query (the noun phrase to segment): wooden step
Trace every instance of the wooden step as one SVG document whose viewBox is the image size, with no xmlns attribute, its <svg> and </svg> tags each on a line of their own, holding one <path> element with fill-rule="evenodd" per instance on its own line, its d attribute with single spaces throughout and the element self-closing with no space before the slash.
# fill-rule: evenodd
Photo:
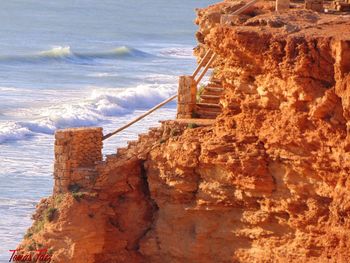
<svg viewBox="0 0 350 263">
<path fill-rule="evenodd" d="M 221 97 L 222 96 L 222 92 L 218 92 L 205 90 L 200 94 L 203 95 L 207 95 L 220 96 Z"/>
<path fill-rule="evenodd" d="M 202 94 L 200 97 L 200 101 L 198 102 L 202 103 L 219 104 L 220 100 L 220 96 L 216 95 L 210 95 Z"/>
<path fill-rule="evenodd" d="M 221 110 L 221 106 L 219 104 L 209 103 L 197 103 L 197 105 L 196 103 L 197 107 L 202 108 L 211 108 L 216 109 L 214 108 L 219 109 Z"/>
<path fill-rule="evenodd" d="M 210 110 L 206 109 L 202 109 L 198 108 L 196 111 L 196 113 L 201 114 L 216 115 L 221 113 L 223 111 L 219 110 L 221 111 L 215 111 L 208 109 Z"/>
<path fill-rule="evenodd" d="M 208 104 L 213 103 L 218 103 L 218 101 L 210 100 L 206 99 L 202 99 L 198 102 L 201 103 L 210 103 Z"/>
<path fill-rule="evenodd" d="M 203 109 L 197 109 L 196 114 L 197 114 L 199 118 L 204 119 L 214 119 L 222 112 L 220 111 L 218 112 L 205 110 Z"/>
<path fill-rule="evenodd" d="M 222 110 L 218 108 L 196 108 L 196 113 L 203 114 L 211 114 L 216 115 L 222 112 Z"/>
<path fill-rule="evenodd" d="M 190 119 L 179 119 L 168 121 L 168 123 L 179 123 L 188 125 L 189 124 L 194 124 L 200 127 L 209 126 L 213 125 L 214 123 L 214 121 L 212 120 L 196 118 L 192 118 Z"/>
<path fill-rule="evenodd" d="M 225 90 L 222 88 L 214 87 L 210 86 L 206 86 L 204 89 L 204 91 L 208 91 L 221 93 Z"/>
<path fill-rule="evenodd" d="M 218 95 L 209 95 L 203 94 L 199 97 L 202 99 L 213 99 L 214 100 L 215 99 L 220 100 L 220 96 Z"/>
<path fill-rule="evenodd" d="M 211 82 L 206 86 L 208 87 L 219 88 L 223 88 L 221 83 L 215 83 Z"/>
<path fill-rule="evenodd" d="M 199 111 L 204 111 L 208 112 L 219 113 L 223 111 L 219 108 L 198 108 L 200 107 L 196 108 L 196 112 Z"/>
<path fill-rule="evenodd" d="M 210 80 L 210 82 L 220 84 L 222 83 L 222 80 L 212 77 Z"/>
</svg>

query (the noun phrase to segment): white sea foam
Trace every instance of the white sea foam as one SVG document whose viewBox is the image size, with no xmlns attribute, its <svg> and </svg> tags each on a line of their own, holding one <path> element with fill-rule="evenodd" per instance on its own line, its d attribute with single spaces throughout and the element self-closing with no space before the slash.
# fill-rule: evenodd
<svg viewBox="0 0 350 263">
<path fill-rule="evenodd" d="M 150 81 L 158 83 L 175 83 L 177 82 L 179 77 L 174 75 L 160 74 L 151 74 L 147 76 L 144 78 L 148 81 Z"/>
<path fill-rule="evenodd" d="M 96 89 L 92 90 L 90 97 L 80 102 L 73 104 L 56 105 L 45 109 L 40 109 L 40 117 L 36 120 L 25 122 L 8 122 L 0 127 L 0 144 L 12 140 L 20 140 L 36 133 L 53 134 L 56 129 L 84 126 L 92 126 L 97 125 L 102 122 L 111 117 L 124 115 L 132 112 L 137 109 L 147 109 L 152 107 L 175 93 L 175 85 L 164 84 L 162 85 L 140 85 L 134 88 L 127 88 L 122 90 L 110 89 Z"/>
<path fill-rule="evenodd" d="M 0 87 L 0 91 L 5 92 L 10 92 L 8 91 L 14 92 L 18 92 L 18 90 L 23 90 L 18 88 L 12 87 Z"/>
<path fill-rule="evenodd" d="M 194 58 L 193 53 L 193 48 L 191 47 L 173 47 L 169 48 L 165 48 L 160 50 L 159 54 L 162 56 L 180 58 Z"/>
<path fill-rule="evenodd" d="M 95 77 L 99 78 L 110 77 L 115 77 L 120 75 L 116 73 L 104 72 L 98 72 L 96 73 L 91 73 L 86 75 L 89 77 Z"/>
<path fill-rule="evenodd" d="M 7 141 L 20 140 L 32 135 L 33 134 L 28 128 L 24 127 L 17 123 L 13 122 L 6 122 L 4 123 L 0 123 L 0 144 L 5 142 Z"/>
<path fill-rule="evenodd" d="M 54 46 L 52 49 L 45 51 L 40 52 L 40 55 L 48 57 L 61 57 L 68 56 L 72 54 L 71 50 L 69 46 L 63 46 L 65 47 L 59 46 Z"/>
</svg>

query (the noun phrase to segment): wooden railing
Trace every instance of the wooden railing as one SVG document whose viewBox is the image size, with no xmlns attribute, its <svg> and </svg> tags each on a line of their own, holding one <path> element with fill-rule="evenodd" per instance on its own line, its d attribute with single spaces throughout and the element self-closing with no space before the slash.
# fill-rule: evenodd
<svg viewBox="0 0 350 263">
<path fill-rule="evenodd" d="M 118 133 L 122 131 L 130 126 L 135 123 L 139 121 L 144 118 L 150 114 L 163 106 L 173 100 L 177 97 L 177 94 L 176 94 L 160 103 L 145 113 L 136 118 L 127 124 L 110 133 L 106 134 L 108 135 L 103 136 L 103 140 L 105 140 Z"/>
<path fill-rule="evenodd" d="M 238 15 L 245 11 L 246 10 L 250 7 L 252 6 L 260 0 L 253 0 L 249 2 L 245 5 L 232 13 L 231 15 Z"/>
<path fill-rule="evenodd" d="M 198 86 L 199 83 L 205 75 L 213 62 L 215 59 L 217 55 L 210 49 L 209 49 L 204 56 L 193 73 L 192 76 Z M 203 67 L 203 70 L 197 80 L 196 78 L 198 74 L 201 70 Z M 205 64 L 206 60 L 208 62 Z"/>
<path fill-rule="evenodd" d="M 128 123 L 114 131 L 105 135 L 102 140 L 105 140 L 122 131 L 149 115 L 158 109 L 162 107 L 173 100 L 179 96 L 176 94 L 174 95 L 155 106 L 143 114 Z M 216 57 L 216 53 L 215 55 L 211 50 L 208 50 L 204 57 L 202 59 L 194 72 L 193 71 L 192 77 L 194 80 L 197 76 L 198 74 L 202 69 L 202 71 L 197 80 L 195 80 L 197 85 L 201 80 L 204 76 L 210 67 L 210 66 Z"/>
<path fill-rule="evenodd" d="M 199 83 L 205 75 L 213 62 L 216 58 L 218 56 L 210 49 L 209 49 L 201 60 L 194 72 L 193 71 L 192 77 L 195 81 L 196 85 L 200 84 Z M 105 140 L 120 132 L 149 115 L 153 112 L 162 107 L 173 100 L 179 96 L 176 94 L 165 100 L 135 119 L 125 125 L 110 133 L 106 134 L 103 138 L 103 140 Z M 260 0 L 252 0 L 245 5 L 234 12 L 233 11 L 232 15 L 236 15 L 240 14 Z M 197 74 L 201 71 L 202 69 L 202 71 L 198 77 L 197 79 Z"/>
</svg>

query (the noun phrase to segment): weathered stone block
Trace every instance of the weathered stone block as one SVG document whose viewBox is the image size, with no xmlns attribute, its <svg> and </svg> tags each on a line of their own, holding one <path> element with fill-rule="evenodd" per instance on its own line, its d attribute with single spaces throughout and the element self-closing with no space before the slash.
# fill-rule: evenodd
<svg viewBox="0 0 350 263">
<path fill-rule="evenodd" d="M 96 162 L 102 161 L 102 128 L 76 128 L 72 129 L 58 130 L 55 135 L 55 156 L 54 173 L 55 181 L 54 192 L 66 192 L 68 185 L 76 183 L 84 179 L 88 174 L 84 172 L 77 172 L 77 169 L 84 168 L 94 167 Z"/>
<path fill-rule="evenodd" d="M 192 76 L 180 76 L 179 80 L 178 97 L 178 110 L 177 114 L 179 119 L 179 116 L 187 115 L 191 116 L 195 108 L 196 100 L 197 85 L 195 81 Z"/>
</svg>

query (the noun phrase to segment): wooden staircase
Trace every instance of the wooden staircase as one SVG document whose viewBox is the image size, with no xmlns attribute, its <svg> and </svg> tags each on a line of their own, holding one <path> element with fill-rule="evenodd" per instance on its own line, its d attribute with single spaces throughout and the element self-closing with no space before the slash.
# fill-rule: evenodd
<svg viewBox="0 0 350 263">
<path fill-rule="evenodd" d="M 217 56 L 213 51 L 209 49 L 191 76 L 186 76 L 191 78 L 189 89 L 190 93 L 183 97 L 184 102 L 182 106 L 191 106 L 188 114 L 185 110 L 184 116 L 192 114 L 197 115 L 192 117 L 190 125 L 194 120 L 198 121 L 199 119 L 192 119 L 200 117 L 201 122 L 209 122 L 216 118 L 222 111 L 220 104 L 220 99 L 223 94 L 224 89 L 220 80 L 214 79 L 212 78 L 210 82 L 201 93 L 199 97 L 199 101 L 195 103 L 196 98 L 195 91 L 190 88 L 192 87 L 196 88 L 206 73 Z M 122 131 L 137 122 L 141 120 L 153 112 L 180 96 L 177 93 L 166 100 L 160 103 L 140 116 L 116 130 L 103 136 L 103 141 Z M 260 0 L 251 0 L 242 7 L 235 11 L 232 15 L 239 15 Z M 133 147 L 132 141 L 128 147 Z M 188 102 L 188 97 L 192 98 L 190 102 Z M 120 149 L 120 154 L 124 149 Z M 149 135 L 140 135 L 146 137 Z"/>
<path fill-rule="evenodd" d="M 212 79 L 208 85 L 204 87 L 199 97 L 199 100 L 196 105 L 196 114 L 198 118 L 205 119 L 215 119 L 222 111 L 220 104 L 220 99 L 222 95 L 224 90 L 222 86 L 221 81 L 216 79 Z"/>
</svg>

